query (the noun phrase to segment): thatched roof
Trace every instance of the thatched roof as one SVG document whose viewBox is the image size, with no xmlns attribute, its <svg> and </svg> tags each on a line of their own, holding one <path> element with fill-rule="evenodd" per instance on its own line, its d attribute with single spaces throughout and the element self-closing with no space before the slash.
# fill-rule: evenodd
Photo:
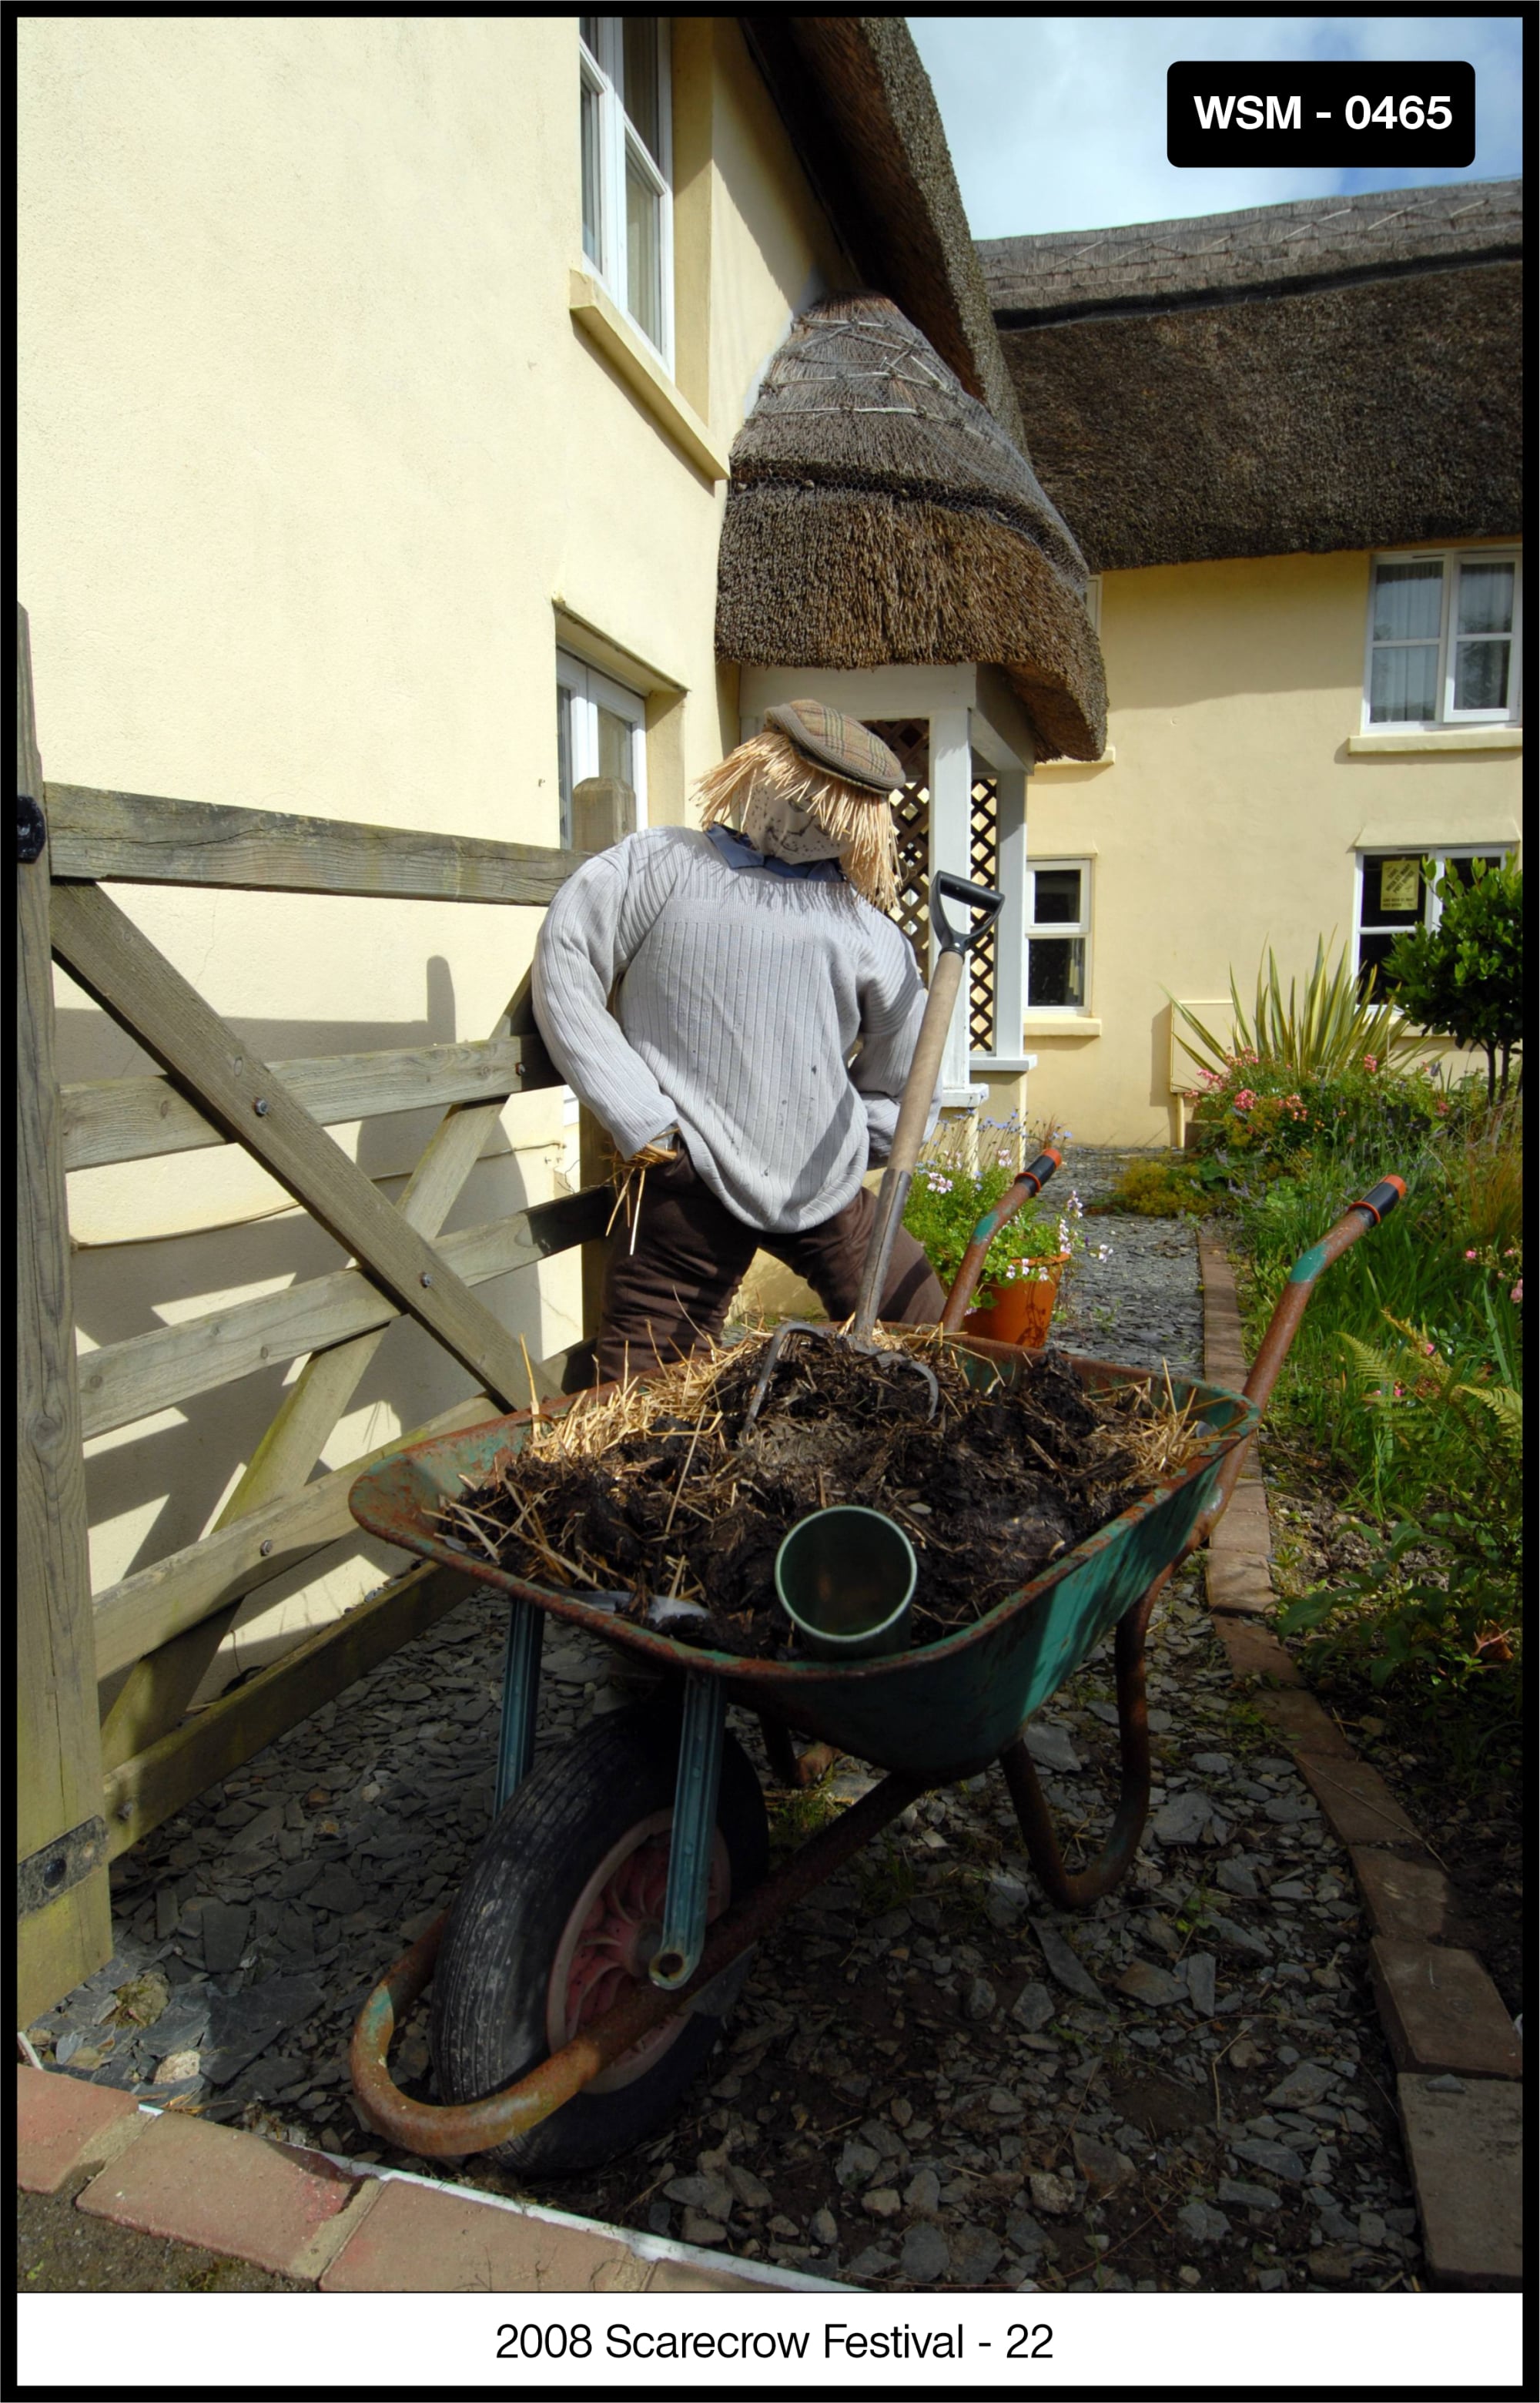
<svg viewBox="0 0 1540 2403">
<path fill-rule="evenodd" d="M 1022 429 L 932 89 L 902 17 L 806 17 L 769 10 L 741 17 L 738 23 L 814 189 L 849 254 L 859 282 L 886 293 L 923 332 L 968 393 L 986 404 L 1012 441 L 1024 448 Z"/>
<path fill-rule="evenodd" d="M 1085 610 L 1086 563 L 1024 457 L 919 330 L 886 297 L 867 293 L 823 301 L 800 316 L 769 370 L 755 408 L 736 440 L 719 563 L 717 646 L 721 657 L 765 664 L 855 668 L 893 662 L 986 661 L 1003 667 L 1021 696 L 1045 757 L 1095 757 L 1103 746 L 1105 699 L 1099 648 Z"/>
<path fill-rule="evenodd" d="M 1330 199 L 1158 224 L 979 244 L 992 304 L 1042 480 L 1098 568 L 1515 535 L 1520 520 L 1520 185 L 1513 180 Z"/>
</svg>

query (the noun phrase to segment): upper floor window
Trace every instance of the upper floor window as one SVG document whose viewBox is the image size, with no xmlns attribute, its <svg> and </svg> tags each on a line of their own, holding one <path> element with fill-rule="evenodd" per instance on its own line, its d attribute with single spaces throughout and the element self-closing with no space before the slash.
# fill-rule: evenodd
<svg viewBox="0 0 1540 2403">
<path fill-rule="evenodd" d="M 585 253 L 614 297 L 658 352 L 672 373 L 673 321 L 672 206 L 668 20 L 653 16 L 580 17 L 581 142 L 583 243 Z"/>
<path fill-rule="evenodd" d="M 1517 551 L 1482 550 L 1403 555 L 1375 563 L 1372 583 L 1365 720 L 1367 727 L 1404 725 L 1418 727 L 1517 721 L 1519 715 L 1518 670 L 1520 624 L 1520 563 Z"/>
</svg>

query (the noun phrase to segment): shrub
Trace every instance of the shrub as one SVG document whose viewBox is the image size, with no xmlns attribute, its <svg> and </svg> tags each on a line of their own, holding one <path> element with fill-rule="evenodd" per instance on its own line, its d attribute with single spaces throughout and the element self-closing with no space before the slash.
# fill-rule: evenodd
<svg viewBox="0 0 1540 2403">
<path fill-rule="evenodd" d="M 1226 1197 L 1224 1170 L 1214 1161 L 1145 1160 L 1127 1162 L 1113 1189 L 1112 1205 L 1120 1210 L 1149 1216 L 1204 1215 L 1218 1208 Z"/>
<path fill-rule="evenodd" d="M 1411 1071 L 1391 1067 L 1370 1051 L 1354 1062 L 1330 1071 L 1293 1069 L 1243 1053 L 1226 1056 L 1224 1068 L 1200 1070 L 1205 1085 L 1193 1114 L 1200 1150 L 1227 1159 L 1232 1168 L 1274 1176 L 1318 1155 L 1333 1156 L 1371 1142 L 1384 1154 L 1422 1143 L 1450 1113 L 1451 1105 L 1430 1069 Z"/>
<path fill-rule="evenodd" d="M 1511 1055 L 1523 1037 L 1522 870 L 1516 866 L 1490 868 L 1479 859 L 1471 863 L 1469 884 L 1451 866 L 1435 888 L 1441 906 L 1440 924 L 1398 936 L 1383 966 L 1383 983 L 1416 1026 L 1486 1052 L 1488 1103 L 1508 1091 Z M 1423 876 L 1432 883 L 1434 864 L 1423 862 Z"/>
<path fill-rule="evenodd" d="M 1382 1063 L 1413 1042 L 1407 1021 L 1389 1003 L 1361 994 L 1345 947 L 1328 969 L 1322 942 L 1318 939 L 1315 961 L 1301 1001 L 1292 978 L 1285 1005 L 1275 957 L 1269 946 L 1259 968 L 1252 1022 L 1248 1025 L 1231 972 L 1229 982 L 1233 1021 L 1231 1049 L 1206 1028 L 1188 1007 L 1168 994 L 1173 1011 L 1199 1038 L 1200 1049 L 1178 1036 L 1181 1047 L 1199 1066 L 1223 1070 L 1238 1059 L 1299 1075 L 1327 1075 L 1351 1068 L 1368 1055 Z"/>
</svg>

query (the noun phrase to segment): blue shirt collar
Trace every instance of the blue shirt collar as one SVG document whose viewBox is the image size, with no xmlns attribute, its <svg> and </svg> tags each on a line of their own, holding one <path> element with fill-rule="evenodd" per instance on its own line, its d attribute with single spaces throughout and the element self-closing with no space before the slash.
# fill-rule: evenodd
<svg viewBox="0 0 1540 2403">
<path fill-rule="evenodd" d="M 772 875 L 797 881 L 844 882 L 843 873 L 837 860 L 830 858 L 793 864 L 761 853 L 739 833 L 720 824 L 703 830 L 721 856 L 731 868 L 766 870 Z"/>
</svg>

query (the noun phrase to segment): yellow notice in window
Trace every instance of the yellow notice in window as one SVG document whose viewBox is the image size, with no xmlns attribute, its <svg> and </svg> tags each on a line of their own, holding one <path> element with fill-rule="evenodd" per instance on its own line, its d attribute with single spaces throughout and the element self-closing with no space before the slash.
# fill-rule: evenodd
<svg viewBox="0 0 1540 2403">
<path fill-rule="evenodd" d="M 1380 873 L 1380 900 L 1383 910 L 1396 912 L 1415 910 L 1418 905 L 1419 880 L 1419 861 L 1415 858 L 1396 858 L 1382 860 Z"/>
</svg>

